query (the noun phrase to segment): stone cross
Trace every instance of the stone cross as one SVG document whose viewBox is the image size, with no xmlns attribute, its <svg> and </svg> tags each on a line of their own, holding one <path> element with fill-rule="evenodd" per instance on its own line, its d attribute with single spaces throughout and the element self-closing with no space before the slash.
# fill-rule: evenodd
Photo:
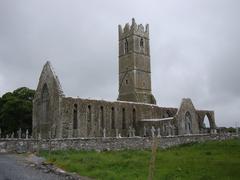
<svg viewBox="0 0 240 180">
<path fill-rule="evenodd" d="M 106 129 L 104 127 L 103 132 L 103 136 L 105 139 L 106 135 Z"/>
<path fill-rule="evenodd" d="M 159 132 L 161 131 L 159 127 L 157 130 L 158 134 L 157 137 L 161 137 L 161 133 Z"/>
<path fill-rule="evenodd" d="M 116 130 L 116 138 L 118 138 L 119 137 L 118 130 L 117 128 Z"/>
<path fill-rule="evenodd" d="M 135 129 L 133 127 L 132 132 L 132 136 L 135 137 Z"/>
<path fill-rule="evenodd" d="M 12 140 L 14 137 L 14 132 L 12 132 L 11 137 Z"/>
<path fill-rule="evenodd" d="M 17 131 L 18 134 L 18 138 L 21 139 L 22 132 L 21 128 Z"/>
<path fill-rule="evenodd" d="M 152 137 L 155 137 L 155 129 L 153 125 L 151 129 Z"/>
<path fill-rule="evenodd" d="M 26 139 L 30 138 L 28 137 L 29 135 L 28 129 L 26 131 Z"/>
<path fill-rule="evenodd" d="M 143 136 L 146 137 L 147 135 L 147 130 L 145 126 L 144 127 Z"/>
</svg>

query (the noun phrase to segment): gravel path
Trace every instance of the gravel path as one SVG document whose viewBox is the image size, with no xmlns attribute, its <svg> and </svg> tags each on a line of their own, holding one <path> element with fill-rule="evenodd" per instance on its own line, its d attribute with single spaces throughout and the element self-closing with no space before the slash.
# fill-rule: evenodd
<svg viewBox="0 0 240 180">
<path fill-rule="evenodd" d="M 42 171 L 38 169 L 32 168 L 34 167 L 29 166 L 29 164 L 24 157 L 18 155 L 10 154 L 0 154 L 0 180 L 63 180 L 64 178 L 52 173 L 45 173 Z"/>
</svg>

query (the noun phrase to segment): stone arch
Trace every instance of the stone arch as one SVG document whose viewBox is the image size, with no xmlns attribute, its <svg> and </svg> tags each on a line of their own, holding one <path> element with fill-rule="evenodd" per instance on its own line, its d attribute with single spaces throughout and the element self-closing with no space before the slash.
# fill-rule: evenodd
<svg viewBox="0 0 240 180">
<path fill-rule="evenodd" d="M 215 131 L 216 130 L 216 126 L 215 122 L 214 113 L 213 111 L 199 111 L 198 115 L 199 121 L 199 125 L 202 133 L 210 133 Z M 209 128 L 207 128 L 204 126 L 204 122 L 206 119 L 209 123 Z"/>
<path fill-rule="evenodd" d="M 188 110 L 185 114 L 185 134 L 192 134 L 192 116 L 190 112 Z"/>
</svg>

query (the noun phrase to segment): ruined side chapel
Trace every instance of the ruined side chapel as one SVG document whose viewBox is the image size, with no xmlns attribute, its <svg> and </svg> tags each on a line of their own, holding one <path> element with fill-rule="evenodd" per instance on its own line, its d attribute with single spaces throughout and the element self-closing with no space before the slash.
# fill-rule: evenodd
<svg viewBox="0 0 240 180">
<path fill-rule="evenodd" d="M 64 94 L 59 81 L 49 61 L 44 66 L 39 81 L 33 103 L 33 137 L 37 138 L 40 134 L 42 138 L 50 138 L 101 137 L 121 137 L 144 136 L 169 136 L 174 135 L 197 134 L 209 132 L 215 132 L 216 128 L 214 111 L 204 110 L 197 110 L 190 99 L 184 97 L 178 108 L 170 107 L 161 107 L 157 105 L 151 90 L 151 73 L 150 58 L 149 35 L 149 26 L 137 25 L 133 18 L 131 26 L 127 23 L 123 28 L 119 24 L 119 93 L 117 101 L 94 100 L 78 98 L 66 97 Z M 204 124 L 204 117 L 209 119 L 210 129 L 207 129 Z"/>
</svg>

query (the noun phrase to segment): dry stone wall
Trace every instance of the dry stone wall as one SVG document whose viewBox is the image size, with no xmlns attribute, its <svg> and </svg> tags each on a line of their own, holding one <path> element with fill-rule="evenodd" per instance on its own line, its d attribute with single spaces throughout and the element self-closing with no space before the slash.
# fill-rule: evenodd
<svg viewBox="0 0 240 180">
<path fill-rule="evenodd" d="M 69 149 L 82 150 L 92 150 L 101 151 L 112 150 L 135 149 L 150 149 L 152 145 L 153 139 L 151 138 L 133 137 L 135 138 L 80 138 L 58 139 L 54 139 L 50 141 L 48 140 L 41 140 L 11 139 L 0 139 L 0 153 L 13 152 L 21 153 L 30 152 L 34 152 L 40 150 L 49 150 L 49 146 L 51 150 L 65 150 Z M 195 142 L 201 142 L 209 140 L 222 140 L 234 138 L 234 136 L 224 135 L 220 135 L 214 134 L 216 135 L 200 135 L 182 136 L 166 137 L 156 138 L 159 142 L 159 148 L 166 148 L 179 145 L 184 144 Z"/>
</svg>

